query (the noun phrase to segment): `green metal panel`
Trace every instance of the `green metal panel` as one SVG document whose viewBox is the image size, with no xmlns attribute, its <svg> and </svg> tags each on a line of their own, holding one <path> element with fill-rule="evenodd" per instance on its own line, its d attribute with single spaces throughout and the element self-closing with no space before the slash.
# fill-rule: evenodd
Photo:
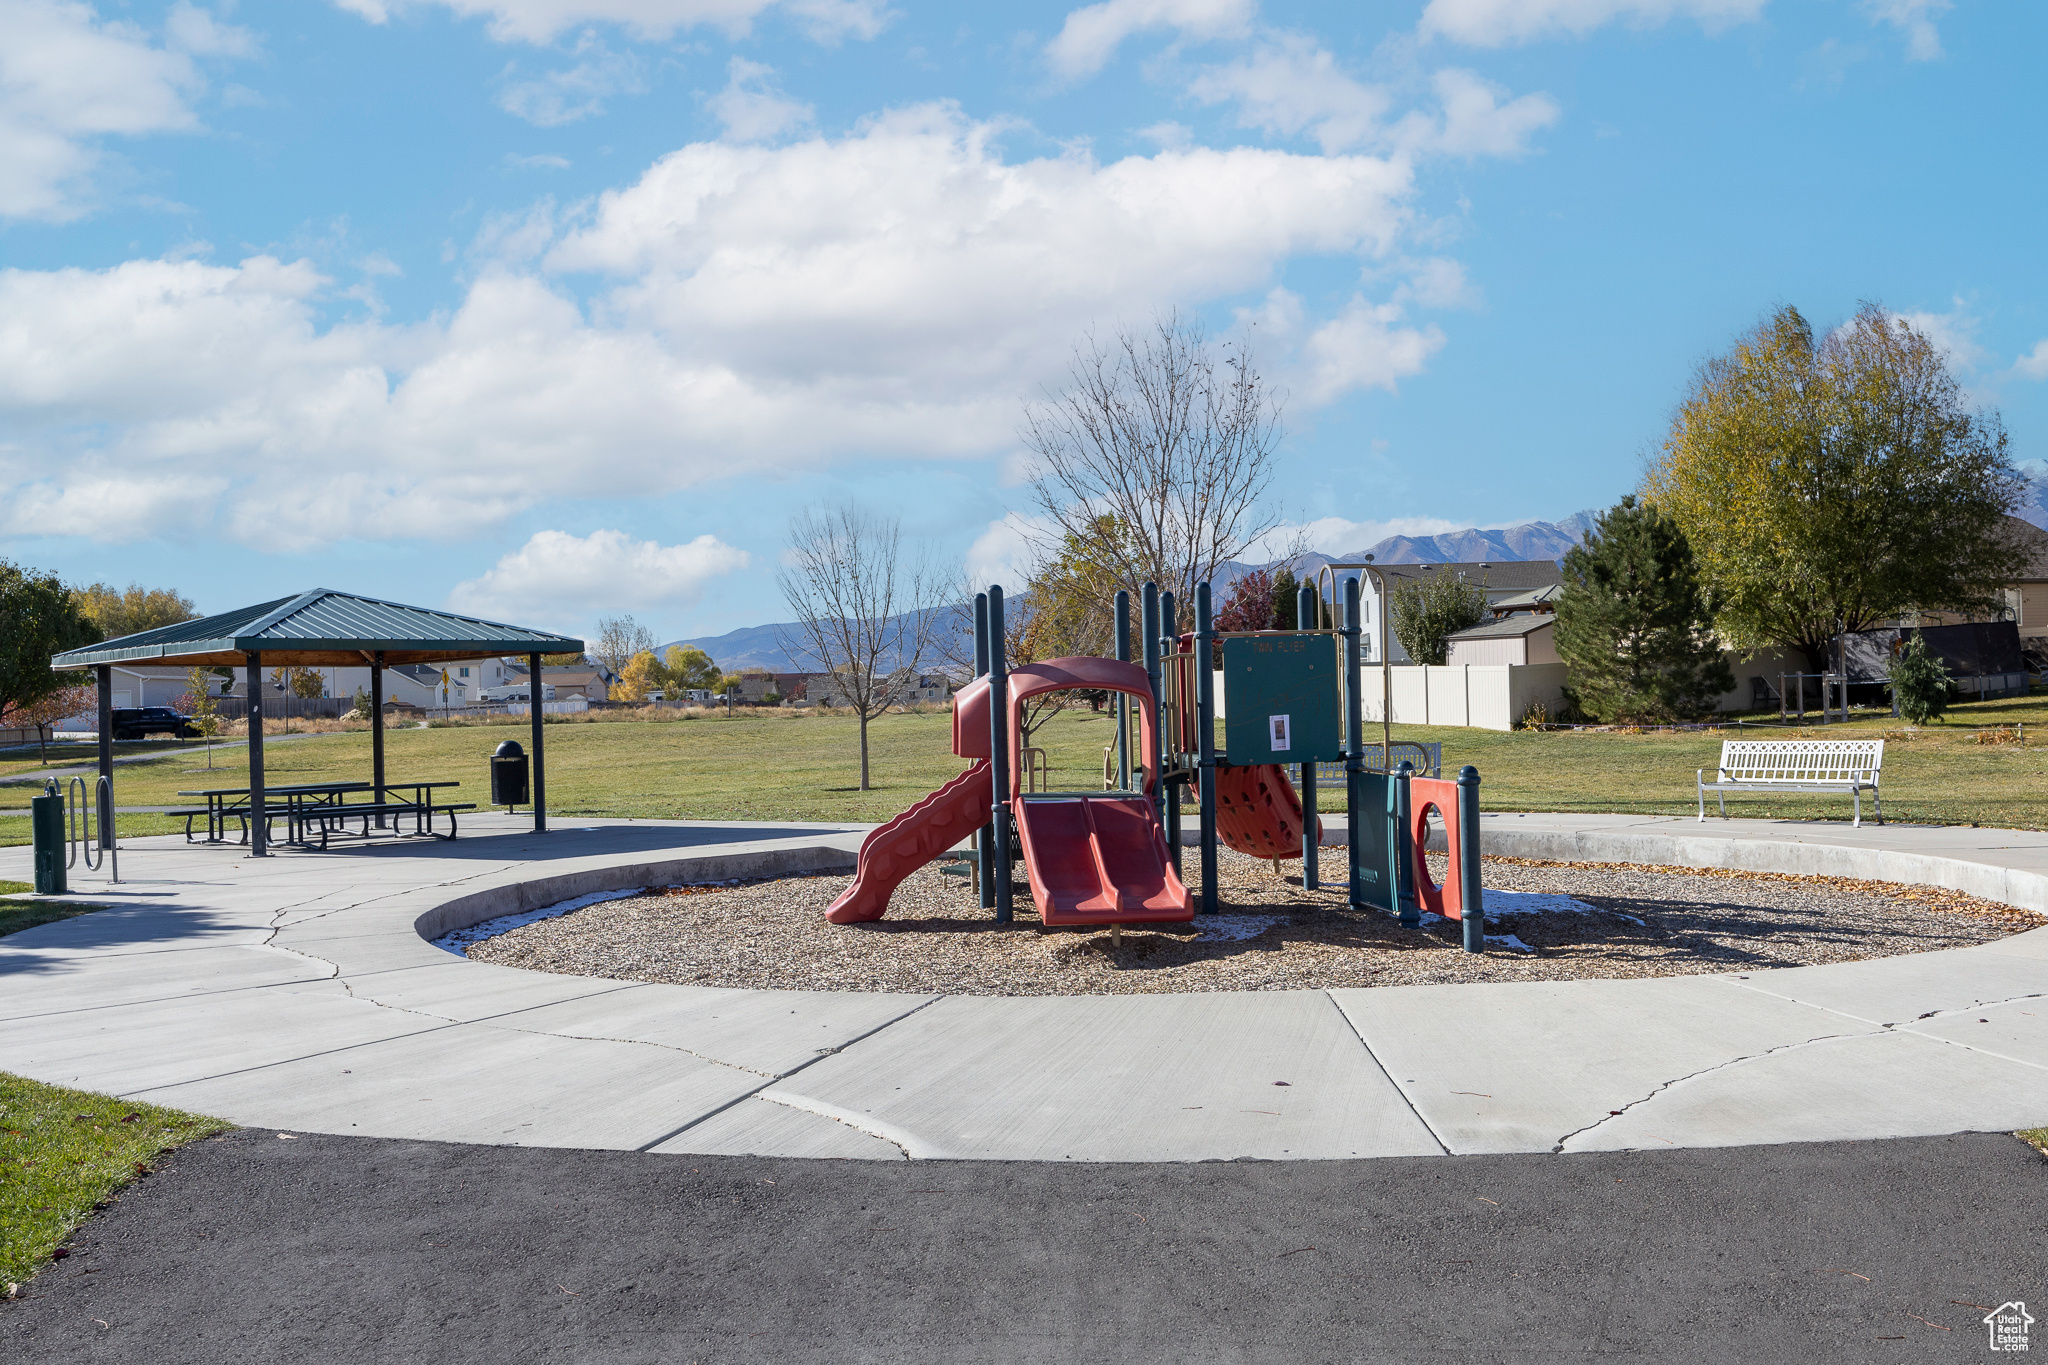
<svg viewBox="0 0 2048 1365">
<path fill-rule="evenodd" d="M 52 658 L 53 669 L 68 670 L 109 663 L 146 660 L 174 661 L 185 656 L 257 652 L 287 656 L 294 651 L 464 652 L 470 657 L 535 653 L 571 653 L 583 650 L 583 641 L 546 632 L 327 590 L 314 590 L 292 597 L 122 637 Z"/>
<path fill-rule="evenodd" d="M 1231 766 L 1336 762 L 1343 758 L 1340 742 L 1338 656 L 1328 635 L 1279 634 L 1229 638 L 1224 641 L 1223 696 L 1225 718 L 1225 753 L 1221 760 Z"/>
</svg>

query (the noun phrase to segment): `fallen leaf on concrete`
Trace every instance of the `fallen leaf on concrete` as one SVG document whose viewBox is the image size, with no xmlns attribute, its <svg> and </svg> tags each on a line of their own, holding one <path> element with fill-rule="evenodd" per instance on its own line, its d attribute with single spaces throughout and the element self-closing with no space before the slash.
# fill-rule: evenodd
<svg viewBox="0 0 2048 1365">
<path fill-rule="evenodd" d="M 69 1257 L 71 1254 L 70 1248 L 58 1247 L 52 1253 L 52 1260 L 60 1260 Z"/>
<path fill-rule="evenodd" d="M 563 1286 L 558 1283 L 558 1288 L 564 1293 L 571 1296 L 581 1296 L 577 1291 L 568 1291 L 565 1286 Z"/>
<path fill-rule="evenodd" d="M 1949 1331 L 1954 1330 L 1948 1327 L 1933 1323 L 1929 1320 L 1909 1312 L 1906 1315 L 1924 1323 L 1939 1330 Z"/>
<path fill-rule="evenodd" d="M 1839 1273 L 1856 1277 L 1871 1283 L 1871 1277 L 1855 1272 L 1842 1269 L 1832 1268 L 1823 1268 L 1822 1273 Z"/>
<path fill-rule="evenodd" d="M 1478 1197 L 1480 1202 L 1484 1202 L 1499 1207 L 1498 1202 L 1482 1197 Z"/>
<path fill-rule="evenodd" d="M 1283 1081 L 1276 1081 L 1272 1083 L 1276 1086 L 1283 1087 L 1290 1086 L 1291 1083 Z"/>
<path fill-rule="evenodd" d="M 276 1137 L 281 1140 L 297 1140 L 297 1135 L 286 1133 L 277 1133 Z"/>
</svg>

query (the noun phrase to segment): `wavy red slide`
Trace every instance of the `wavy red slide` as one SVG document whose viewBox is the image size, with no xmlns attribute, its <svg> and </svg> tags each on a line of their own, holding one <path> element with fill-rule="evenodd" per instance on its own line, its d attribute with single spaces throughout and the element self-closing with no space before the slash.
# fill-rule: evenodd
<svg viewBox="0 0 2048 1365">
<path fill-rule="evenodd" d="M 892 893 L 905 878 L 979 829 L 990 817 L 992 792 L 989 760 L 981 758 L 960 775 L 868 835 L 861 846 L 854 883 L 830 906 L 826 918 L 835 925 L 875 921 L 885 915 Z"/>
</svg>

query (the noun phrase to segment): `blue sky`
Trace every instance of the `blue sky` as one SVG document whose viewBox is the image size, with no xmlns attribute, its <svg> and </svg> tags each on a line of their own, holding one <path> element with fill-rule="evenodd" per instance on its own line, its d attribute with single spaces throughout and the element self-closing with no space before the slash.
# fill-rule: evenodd
<svg viewBox="0 0 2048 1365">
<path fill-rule="evenodd" d="M 1277 512 L 1325 551 L 1355 550 L 1384 534 L 1556 518 L 1628 492 L 1695 364 L 1781 301 L 1828 325 L 1873 298 L 1934 332 L 1979 400 L 2002 411 L 2020 460 L 2048 457 L 2048 268 L 2043 249 L 2044 6 L 1909 0 L 1450 0 L 1334 5 L 1217 0 L 943 6 L 907 0 L 343 0 L 257 6 L 0 0 L 0 556 L 89 579 L 180 587 L 208 611 L 321 585 L 570 630 L 627 609 L 667 640 L 781 618 L 773 574 L 792 511 L 845 498 L 903 517 L 906 535 L 982 577 L 1015 572 L 1020 404 L 1058 379 L 1079 338 L 1179 308 L 1225 339 L 1249 339 L 1288 404 Z"/>
</svg>

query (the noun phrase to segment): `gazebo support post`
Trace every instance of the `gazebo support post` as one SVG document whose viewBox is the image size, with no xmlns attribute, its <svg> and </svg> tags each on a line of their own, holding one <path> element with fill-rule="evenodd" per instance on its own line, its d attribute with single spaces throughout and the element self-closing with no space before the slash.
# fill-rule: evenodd
<svg viewBox="0 0 2048 1365">
<path fill-rule="evenodd" d="M 374 652 L 371 660 L 370 689 L 373 717 L 372 746 L 373 768 L 373 803 L 376 809 L 375 826 L 380 830 L 386 828 L 386 817 L 384 809 L 386 803 L 385 784 L 386 773 L 383 710 L 383 675 L 385 654 L 382 650 Z"/>
<path fill-rule="evenodd" d="M 532 808 L 535 833 L 546 833 L 545 773 L 544 766 L 544 688 L 541 653 L 531 653 L 529 657 L 529 698 L 531 725 L 532 759 Z"/>
<path fill-rule="evenodd" d="M 95 810 L 99 826 L 99 841 L 102 848 L 112 847 L 114 842 L 114 804 L 112 795 L 113 763 L 113 741 L 111 665 L 99 665 L 95 668 L 97 696 L 98 772 L 107 782 L 103 789 L 96 784 Z"/>
<path fill-rule="evenodd" d="M 260 652 L 245 653 L 246 670 L 249 783 L 249 843 L 252 857 L 268 857 L 268 830 L 264 792 L 265 786 L 263 752 L 263 718 L 261 708 L 262 684 Z"/>
</svg>

